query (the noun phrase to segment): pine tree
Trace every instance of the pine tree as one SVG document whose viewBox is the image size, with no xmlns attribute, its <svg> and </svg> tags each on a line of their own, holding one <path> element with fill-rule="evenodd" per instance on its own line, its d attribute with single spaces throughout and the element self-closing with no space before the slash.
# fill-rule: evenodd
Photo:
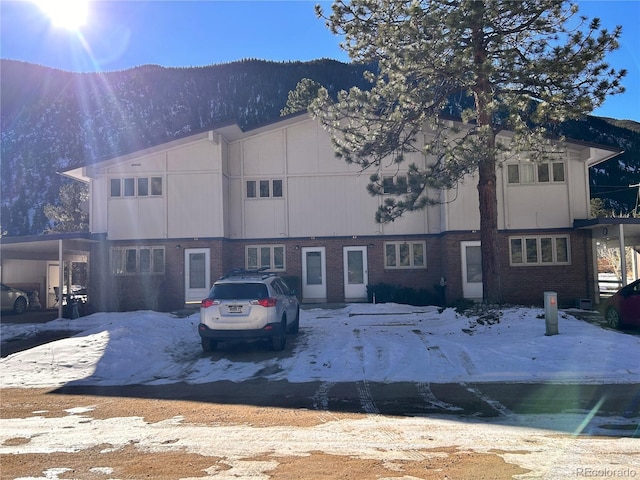
<svg viewBox="0 0 640 480">
<path fill-rule="evenodd" d="M 71 182 L 60 187 L 60 205 L 54 205 L 49 204 L 44 206 L 44 213 L 53 225 L 44 233 L 64 233 L 85 232 L 89 230 L 88 217 L 88 213 L 83 207 L 88 200 L 89 196 L 87 185 L 79 182 Z"/>
<path fill-rule="evenodd" d="M 283 116 L 306 110 L 315 98 L 317 98 L 321 85 L 317 82 L 308 78 L 304 78 L 299 81 L 294 90 L 289 92 L 286 106 L 281 110 L 280 115 Z"/>
<path fill-rule="evenodd" d="M 342 45 L 354 62 L 377 62 L 378 72 L 366 74 L 373 85 L 369 91 L 353 88 L 340 94 L 335 103 L 324 89 L 309 109 L 331 133 L 337 156 L 366 168 L 379 168 L 383 161 L 403 162 L 406 154 L 418 151 L 427 159 L 426 166 L 409 165 L 410 190 L 394 199 L 388 197 L 375 216 L 379 222 L 391 221 L 407 212 L 422 209 L 436 201 L 428 195 L 435 190 L 452 188 L 468 174 L 478 173 L 478 185 L 484 302 L 502 303 L 497 237 L 496 166 L 511 154 L 525 151 L 533 161 L 547 159 L 559 149 L 545 134 L 544 125 L 582 117 L 603 103 L 606 96 L 624 91 L 620 81 L 626 72 L 613 70 L 605 62 L 606 54 L 618 48 L 621 27 L 611 32 L 600 28 L 600 20 L 577 16 L 578 8 L 562 0 L 353 0 L 349 2 L 336 0 L 328 17 L 319 6 L 317 12 L 334 34 L 344 35 Z M 497 142 L 497 135 L 502 129 L 514 132 L 513 140 L 507 145 Z M 461 130 L 443 118 L 443 113 L 459 115 L 465 126 Z M 450 98 L 471 98 L 471 108 L 456 104 L 457 111 L 451 111 Z M 375 173 L 368 188 L 371 194 L 382 194 L 379 178 Z M 424 148 L 415 147 L 418 134 L 424 134 L 427 143 Z"/>
</svg>

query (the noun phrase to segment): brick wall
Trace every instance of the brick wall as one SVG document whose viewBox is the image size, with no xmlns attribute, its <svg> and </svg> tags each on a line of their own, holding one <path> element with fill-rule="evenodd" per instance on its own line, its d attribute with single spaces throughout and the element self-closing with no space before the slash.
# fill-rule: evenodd
<svg viewBox="0 0 640 480">
<path fill-rule="evenodd" d="M 569 235 L 571 265 L 527 266 L 511 266 L 509 256 L 509 236 L 541 235 L 540 231 L 527 231 L 523 232 L 501 231 L 498 235 L 501 278 L 503 297 L 506 303 L 526 305 L 542 305 L 545 291 L 557 291 L 559 306 L 564 308 L 575 306 L 577 300 L 584 298 L 593 300 L 595 296 L 593 282 L 589 280 L 594 274 L 592 249 L 590 232 L 586 231 L 563 230 L 551 231 L 546 230 L 543 235 Z M 462 284 L 461 241 L 479 240 L 479 234 L 465 233 L 451 233 L 443 235 L 443 271 L 447 271 L 448 289 L 448 301 L 463 297 Z"/>
<path fill-rule="evenodd" d="M 409 239 L 426 241 L 427 269 L 384 269 L 384 241 L 402 241 L 402 237 L 353 237 L 310 239 L 283 239 L 242 241 L 222 239 L 183 240 L 144 242 L 106 242 L 93 246 L 91 255 L 89 293 L 91 311 L 116 311 L 146 309 L 168 311 L 184 308 L 184 250 L 194 248 L 210 248 L 212 282 L 235 267 L 244 267 L 245 244 L 285 244 L 287 270 L 280 275 L 299 279 L 297 288 L 301 297 L 302 251 L 303 247 L 324 247 L 326 252 L 327 302 L 344 302 L 343 246 L 367 246 L 368 259 L 368 284 L 383 283 L 427 290 L 435 293 L 435 286 L 443 275 L 447 280 L 447 301 L 451 302 L 463 297 L 462 284 L 461 241 L 480 240 L 477 232 L 455 232 L 441 235 L 413 236 Z M 499 250 L 502 263 L 500 267 L 504 299 L 510 304 L 542 305 L 545 291 L 557 291 L 560 307 L 574 306 L 578 298 L 594 298 L 593 283 L 588 280 L 593 273 L 591 238 L 588 231 L 544 231 L 550 235 L 570 235 L 571 264 L 559 266 L 509 266 L 508 236 L 513 235 L 539 235 L 541 232 L 499 232 Z M 165 275 L 115 276 L 111 274 L 109 249 L 113 246 L 123 247 L 128 245 L 165 246 Z"/>
<path fill-rule="evenodd" d="M 543 266 L 509 266 L 508 258 L 508 235 L 500 235 L 501 244 L 500 246 L 501 258 L 505 258 L 505 264 L 502 269 L 502 280 L 504 296 L 509 303 L 521 304 L 542 305 L 545 291 L 555 291 L 558 295 L 558 303 L 561 308 L 573 307 L 578 299 L 589 299 L 594 300 L 595 296 L 593 281 L 589 279 L 594 276 L 593 257 L 590 232 L 586 231 L 561 231 L 544 233 L 552 235 L 556 234 L 560 235 L 570 233 L 570 251 L 571 265 Z"/>
</svg>

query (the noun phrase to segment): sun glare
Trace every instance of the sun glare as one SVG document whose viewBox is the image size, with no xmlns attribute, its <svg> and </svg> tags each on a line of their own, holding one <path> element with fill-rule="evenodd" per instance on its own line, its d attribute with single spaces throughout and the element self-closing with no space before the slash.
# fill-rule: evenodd
<svg viewBox="0 0 640 480">
<path fill-rule="evenodd" d="M 38 6 L 47 16 L 55 27 L 64 28 L 68 30 L 77 30 L 86 23 L 88 16 L 88 0 L 36 0 L 35 2 Z"/>
</svg>

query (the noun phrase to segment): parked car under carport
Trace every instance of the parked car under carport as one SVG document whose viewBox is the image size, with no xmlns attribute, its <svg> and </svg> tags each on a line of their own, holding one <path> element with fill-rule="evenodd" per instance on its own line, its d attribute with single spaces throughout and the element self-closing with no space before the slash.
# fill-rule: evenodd
<svg viewBox="0 0 640 480">
<path fill-rule="evenodd" d="M 29 301 L 28 294 L 21 290 L 9 286 L 2 283 L 1 286 L 1 308 L 3 312 L 11 311 L 17 314 L 21 314 L 25 312 L 29 305 Z"/>
<path fill-rule="evenodd" d="M 618 329 L 626 325 L 631 326 L 631 325 L 640 326 L 640 278 L 620 289 L 611 297 L 605 302 L 604 312 L 607 323 L 610 327 Z"/>
</svg>

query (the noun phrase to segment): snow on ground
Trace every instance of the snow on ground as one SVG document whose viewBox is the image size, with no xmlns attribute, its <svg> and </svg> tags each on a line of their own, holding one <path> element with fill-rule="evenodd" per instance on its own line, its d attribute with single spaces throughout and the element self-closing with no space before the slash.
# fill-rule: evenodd
<svg viewBox="0 0 640 480">
<path fill-rule="evenodd" d="M 231 361 L 235 356 L 221 350 L 211 362 L 211 355 L 202 355 L 197 331 L 198 313 L 183 319 L 157 312 L 100 313 L 74 320 L 59 319 L 40 325 L 1 325 L 2 342 L 36 332 L 76 330 L 78 334 L 0 359 L 1 387 L 55 387 L 67 384 L 102 385 L 197 383 L 225 380 L 239 382 L 259 375 L 272 380 L 337 382 L 350 381 L 478 382 L 489 381 L 611 383 L 640 383 L 639 337 L 603 329 L 560 312 L 557 335 L 547 336 L 542 309 L 514 308 L 505 310 L 499 320 L 460 316 L 450 308 L 441 313 L 434 307 L 416 307 L 392 304 L 352 304 L 336 310 L 318 308 L 301 311 L 301 329 L 297 340 L 290 337 L 292 352 L 285 355 L 267 353 L 256 361 Z M 147 452 L 185 451 L 213 457 L 206 479 L 258 478 L 267 480 L 280 457 L 309 455 L 318 451 L 336 455 L 379 460 L 392 466 L 395 462 L 420 461 L 435 455 L 446 456 L 445 449 L 493 454 L 531 471 L 516 477 L 523 479 L 561 479 L 579 477 L 640 476 L 637 439 L 583 435 L 593 430 L 597 435 L 608 435 L 596 425 L 634 423 L 629 418 L 594 418 L 595 412 L 569 412 L 553 415 L 518 415 L 511 413 L 488 419 L 436 415 L 425 417 L 394 417 L 368 414 L 353 418 L 340 419 L 325 415 L 325 422 L 312 427 L 190 424 L 177 417 L 150 424 L 141 417 L 93 419 L 91 405 L 79 404 L 65 416 L 48 418 L 38 411 L 28 418 L 0 418 L 0 454 L 38 454 L 58 451 L 79 452 L 103 444 L 116 451 L 130 445 Z M 68 466 L 51 463 L 41 476 L 21 480 L 54 480 L 67 476 Z M 98 457 L 93 472 L 109 478 L 111 467 Z M 269 461 L 255 461 L 260 457 L 269 457 Z"/>
<path fill-rule="evenodd" d="M 337 310 L 318 308 L 301 311 L 301 331 L 298 339 L 288 338 L 293 344 L 293 354 L 287 357 L 267 356 L 264 361 L 246 362 L 228 359 L 223 353 L 216 363 L 201 352 L 197 326 L 199 317 L 197 313 L 185 318 L 177 318 L 168 313 L 145 311 L 121 313 L 99 313 L 73 320 L 59 319 L 40 325 L 20 325 L 2 324 L 0 333 L 4 341 L 38 331 L 72 330 L 79 332 L 73 336 L 14 354 L 0 360 L 2 387 L 55 387 L 67 384 L 88 385 L 167 384 L 181 382 L 196 384 L 222 380 L 239 382 L 252 378 L 260 371 L 262 377 L 272 380 L 342 382 L 365 380 L 379 382 L 477 382 L 494 381 L 596 383 L 640 383 L 639 337 L 606 330 L 575 318 L 568 312 L 559 312 L 558 335 L 547 336 L 543 309 L 513 308 L 504 310 L 498 321 L 458 315 L 454 310 L 393 304 L 350 304 Z"/>
</svg>

